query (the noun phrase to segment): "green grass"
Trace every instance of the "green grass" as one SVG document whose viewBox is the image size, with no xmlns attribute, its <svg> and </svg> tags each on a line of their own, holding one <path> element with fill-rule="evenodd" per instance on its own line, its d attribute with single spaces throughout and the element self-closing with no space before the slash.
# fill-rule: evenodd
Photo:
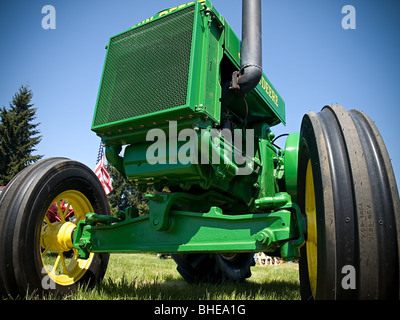
<svg viewBox="0 0 400 320">
<path fill-rule="evenodd" d="M 92 290 L 82 288 L 72 295 L 64 298 L 71 300 L 112 300 L 119 299 L 150 300 L 170 300 L 246 300 L 289 300 L 300 299 L 298 272 L 298 264 L 283 264 L 276 266 L 256 266 L 252 268 L 252 276 L 245 284 L 230 284 L 214 285 L 210 284 L 192 285 L 186 283 L 176 270 L 176 264 L 171 258 L 165 259 L 158 259 L 155 254 L 115 254 L 111 256 L 106 274 L 102 283 Z"/>
</svg>

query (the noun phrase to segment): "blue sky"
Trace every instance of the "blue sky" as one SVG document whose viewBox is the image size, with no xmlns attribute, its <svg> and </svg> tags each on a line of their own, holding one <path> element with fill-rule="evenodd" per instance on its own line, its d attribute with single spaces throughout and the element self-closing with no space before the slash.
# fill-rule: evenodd
<svg viewBox="0 0 400 320">
<path fill-rule="evenodd" d="M 286 102 L 287 125 L 274 127 L 275 134 L 287 133 L 299 131 L 302 116 L 310 110 L 317 112 L 326 104 L 338 103 L 349 109 L 356 108 L 365 112 L 373 119 L 380 130 L 390 154 L 397 179 L 400 175 L 399 125 L 400 113 L 400 90 L 399 86 L 400 64 L 400 1 L 394 0 L 263 0 L 263 68 L 265 73 Z M 34 94 L 33 102 L 38 109 L 37 116 L 43 140 L 38 146 L 38 153 L 47 157 L 63 156 L 80 161 L 94 169 L 100 140 L 90 129 L 105 55 L 105 47 L 110 37 L 127 29 L 145 19 L 166 8 L 182 4 L 183 0 L 150 0 L 146 1 L 120 0 L 89 0 L 85 1 L 69 0 L 0 0 L 0 37 L 2 46 L 0 56 L 0 106 L 7 106 L 15 93 L 22 84 L 29 84 Z M 241 35 L 241 0 L 214 0 L 213 4 L 228 21 L 237 34 Z M 44 16 L 41 12 L 44 5 L 53 5 L 56 10 L 56 30 L 44 30 L 40 24 Z M 353 5 L 356 10 L 356 30 L 346 30 L 342 28 L 342 8 L 346 5 Z"/>
</svg>

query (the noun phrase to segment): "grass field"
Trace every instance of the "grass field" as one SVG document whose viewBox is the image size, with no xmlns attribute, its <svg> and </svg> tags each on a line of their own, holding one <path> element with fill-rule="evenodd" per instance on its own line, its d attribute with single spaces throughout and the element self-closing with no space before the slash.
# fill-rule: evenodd
<svg viewBox="0 0 400 320">
<path fill-rule="evenodd" d="M 102 283 L 92 290 L 82 288 L 73 295 L 63 298 L 70 300 L 108 300 L 123 299 L 146 300 L 250 300 L 289 300 L 300 299 L 298 272 L 298 265 L 294 263 L 275 266 L 256 266 L 252 268 L 252 276 L 245 284 L 233 284 L 213 285 L 209 284 L 193 285 L 188 284 L 184 281 L 176 270 L 176 264 L 171 258 L 159 260 L 155 254 L 115 254 L 111 256 L 106 274 Z"/>
</svg>

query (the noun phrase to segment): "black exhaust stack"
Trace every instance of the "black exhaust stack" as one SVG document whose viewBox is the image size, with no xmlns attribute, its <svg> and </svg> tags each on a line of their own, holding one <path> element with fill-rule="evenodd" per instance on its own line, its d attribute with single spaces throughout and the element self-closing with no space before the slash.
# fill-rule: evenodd
<svg viewBox="0 0 400 320">
<path fill-rule="evenodd" d="M 254 89 L 258 84 L 262 75 L 262 32 L 261 9 L 261 0 L 242 0 L 242 34 L 241 57 L 241 70 L 233 73 L 232 80 L 231 89 L 238 89 L 243 95 Z"/>
</svg>

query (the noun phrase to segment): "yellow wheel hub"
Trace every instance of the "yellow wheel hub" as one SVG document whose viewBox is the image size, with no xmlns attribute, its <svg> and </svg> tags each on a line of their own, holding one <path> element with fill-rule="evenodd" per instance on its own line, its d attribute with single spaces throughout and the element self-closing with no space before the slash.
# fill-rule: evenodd
<svg viewBox="0 0 400 320">
<path fill-rule="evenodd" d="M 41 243 L 41 247 L 52 251 L 61 252 L 65 252 L 73 249 L 72 236 L 76 226 L 73 222 L 64 222 L 66 223 L 59 222 L 55 222 L 51 224 L 47 224 L 42 227 Z"/>
<path fill-rule="evenodd" d="M 56 196 L 51 203 L 43 219 L 42 228 L 40 237 L 41 257 L 43 265 L 43 269 L 56 284 L 66 286 L 77 282 L 85 273 L 89 267 L 93 258 L 93 254 L 90 254 L 89 258 L 85 260 L 77 258 L 77 251 L 73 246 L 73 233 L 78 222 L 85 219 L 87 213 L 94 211 L 89 201 L 81 192 L 74 190 L 68 190 Z"/>
<path fill-rule="evenodd" d="M 307 167 L 306 177 L 305 192 L 305 208 L 307 220 L 307 238 L 306 243 L 307 259 L 309 278 L 310 285 L 313 297 L 315 298 L 316 294 L 317 282 L 317 235 L 316 212 L 315 195 L 313 175 L 311 161 L 309 161 Z"/>
</svg>

